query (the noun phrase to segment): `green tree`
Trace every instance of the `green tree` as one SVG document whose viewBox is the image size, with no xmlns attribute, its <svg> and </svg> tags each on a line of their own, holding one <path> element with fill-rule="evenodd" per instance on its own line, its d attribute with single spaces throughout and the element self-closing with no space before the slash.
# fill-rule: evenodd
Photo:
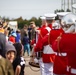
<svg viewBox="0 0 76 75">
<path fill-rule="evenodd" d="M 55 13 L 60 12 L 64 12 L 64 10 L 62 8 L 61 10 L 57 9 L 53 12 Z"/>
</svg>

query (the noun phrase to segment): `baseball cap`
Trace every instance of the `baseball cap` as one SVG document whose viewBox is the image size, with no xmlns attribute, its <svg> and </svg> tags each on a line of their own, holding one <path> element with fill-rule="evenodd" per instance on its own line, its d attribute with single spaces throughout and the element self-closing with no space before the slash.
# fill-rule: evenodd
<svg viewBox="0 0 76 75">
<path fill-rule="evenodd" d="M 15 32 L 11 34 L 12 36 L 17 37 L 16 33 Z"/>
</svg>

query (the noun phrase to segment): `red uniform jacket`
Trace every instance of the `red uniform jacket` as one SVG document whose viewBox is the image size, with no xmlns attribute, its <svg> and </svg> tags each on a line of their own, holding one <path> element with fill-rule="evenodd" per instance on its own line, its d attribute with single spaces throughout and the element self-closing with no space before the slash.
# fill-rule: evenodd
<svg viewBox="0 0 76 75">
<path fill-rule="evenodd" d="M 34 49 L 35 51 L 36 52 L 43 51 L 43 46 L 44 48 L 43 43 L 43 41 L 42 41 L 45 36 L 49 33 L 52 28 L 52 24 L 49 24 L 49 27 L 45 27 L 41 28 L 40 35 L 38 39 L 38 41 Z M 42 53 L 42 55 L 43 55 L 43 54 Z M 42 58 L 43 58 L 43 57 L 42 56 Z"/>
<path fill-rule="evenodd" d="M 52 42 L 57 38 L 58 35 L 59 37 L 60 33 L 61 33 L 65 32 L 61 29 L 52 29 L 49 34 L 50 35 L 46 35 L 43 39 L 42 41 L 43 43 L 44 49 L 48 49 L 44 51 L 46 52 L 43 52 L 43 57 L 42 55 L 43 59 L 43 62 L 47 63 L 52 62 L 54 62 L 55 57 L 55 53 L 51 47 Z"/>
<path fill-rule="evenodd" d="M 48 30 L 48 33 L 41 40 L 39 44 L 41 44 L 41 46 L 40 47 L 42 47 L 42 50 L 43 50 L 42 58 L 44 63 L 50 63 L 50 62 L 53 62 L 55 56 L 55 53 L 53 51 L 52 48 L 49 46 L 49 44 L 48 44 L 48 35 L 51 29 L 53 29 L 51 28 L 51 25 L 49 25 L 49 28 L 46 28 Z M 50 28 L 50 29 L 49 29 Z M 38 48 L 39 49 L 39 48 Z"/>
<path fill-rule="evenodd" d="M 47 33 L 48 35 L 49 29 L 51 28 L 45 26 L 40 29 L 40 33 L 38 38 L 38 42 L 37 42 L 35 47 L 34 50 L 36 52 L 38 52 L 42 50 L 43 48 L 42 44 L 42 40 Z M 48 29 L 46 28 L 50 28 Z"/>
<path fill-rule="evenodd" d="M 67 69 L 67 75 L 76 75 L 76 60 L 75 59 L 76 58 L 76 34 L 72 34 L 72 33 L 65 33 L 65 34 L 62 34 L 60 41 L 59 41 L 59 50 L 60 50 L 60 53 L 67 53 L 67 59 L 66 56 L 65 57 L 62 55 L 62 57 L 59 58 L 59 56 L 57 58 L 59 58 L 59 60 L 56 60 L 57 62 L 56 63 L 58 63 L 57 65 L 55 63 L 56 66 L 55 69 L 56 71 L 54 72 L 59 73 L 61 71 L 64 73 L 66 69 Z M 52 47 L 53 47 L 53 49 L 57 52 L 59 52 L 58 50 L 58 42 L 55 41 L 55 42 L 54 42 Z M 56 68 L 56 67 L 59 67 L 59 68 Z M 67 63 L 67 61 L 69 62 Z M 65 70 L 64 69 L 65 68 Z M 57 69 L 59 69 L 57 70 Z M 62 60 L 61 60 L 62 59 Z M 60 63 L 59 63 L 60 62 Z M 59 65 L 58 64 L 59 64 Z M 66 67 L 67 67 L 67 68 Z M 63 70 L 63 71 L 62 71 Z"/>
<path fill-rule="evenodd" d="M 54 68 L 53 69 L 55 70 L 53 70 L 55 74 L 66 74 L 66 64 L 67 66 L 66 56 L 61 56 L 59 49 L 58 51 L 58 43 L 59 42 L 55 43 L 56 41 L 54 40 L 58 39 L 56 38 L 65 32 L 61 29 L 58 30 L 53 31 L 55 30 L 53 30 L 50 34 L 50 40 L 49 41 L 52 46 L 53 49 L 56 53 L 54 64 Z M 63 52 L 61 52 L 61 53 L 65 53 Z M 54 46 L 54 47 L 53 48 L 53 46 Z M 60 48 L 60 50 L 61 50 L 61 49 Z M 58 67 L 59 67 L 59 68 L 58 69 Z"/>
</svg>

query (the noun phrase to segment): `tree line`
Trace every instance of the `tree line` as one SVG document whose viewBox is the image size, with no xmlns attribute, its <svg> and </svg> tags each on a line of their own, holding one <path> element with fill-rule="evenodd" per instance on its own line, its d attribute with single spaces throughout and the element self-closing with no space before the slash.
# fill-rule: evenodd
<svg viewBox="0 0 76 75">
<path fill-rule="evenodd" d="M 29 20 L 25 19 L 24 19 L 21 17 L 14 19 L 10 19 L 5 17 L 1 17 L 0 15 L 0 19 L 1 18 L 6 21 L 8 22 L 11 21 L 17 21 L 18 23 L 18 27 L 19 29 L 23 28 L 23 27 L 25 24 L 29 26 L 31 21 L 34 21 L 37 27 L 38 25 L 40 28 L 41 24 L 41 19 L 39 18 L 33 17 L 30 19 Z M 64 12 L 64 10 L 63 9 L 59 10 L 57 9 L 53 12 L 55 13 L 60 12 Z M 68 9 L 65 11 L 70 12 L 72 11 Z M 58 20 L 59 19 L 57 15 L 56 20 Z"/>
</svg>

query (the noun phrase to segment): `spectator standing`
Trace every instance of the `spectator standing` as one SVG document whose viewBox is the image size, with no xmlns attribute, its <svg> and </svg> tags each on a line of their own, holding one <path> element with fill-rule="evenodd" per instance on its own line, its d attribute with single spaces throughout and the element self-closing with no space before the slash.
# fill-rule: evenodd
<svg viewBox="0 0 76 75">
<path fill-rule="evenodd" d="M 34 21 L 30 22 L 30 24 L 32 29 L 31 30 L 31 42 L 34 38 L 35 40 L 36 34 L 36 26 Z"/>
<path fill-rule="evenodd" d="M 30 24 L 28 28 L 28 34 L 29 40 L 31 43 L 31 34 L 32 28 Z"/>
<path fill-rule="evenodd" d="M 16 33 L 12 33 L 9 37 L 9 41 L 13 43 L 17 42 L 16 41 L 15 37 L 16 38 L 17 37 Z"/>
<path fill-rule="evenodd" d="M 14 73 L 12 65 L 10 61 L 4 58 L 5 54 L 6 46 L 6 39 L 4 34 L 2 33 L 0 33 L 0 75 L 14 75 Z M 1 30 L 1 25 L 0 28 Z"/>
<path fill-rule="evenodd" d="M 23 40 L 24 50 L 24 54 L 26 51 L 26 49 L 29 57 L 30 54 L 30 48 L 29 39 L 26 33 L 24 37 L 23 36 Z"/>
<path fill-rule="evenodd" d="M 28 34 L 28 28 L 26 24 L 25 24 L 23 28 L 24 29 L 21 29 L 20 33 L 21 31 L 21 42 L 23 45 L 22 39 L 23 41 L 23 36 L 24 38 L 25 34 Z"/>
<path fill-rule="evenodd" d="M 34 40 L 36 39 L 36 26 L 34 21 L 31 21 L 30 24 L 31 29 L 30 32 L 30 43 Z M 30 45 L 31 51 L 32 49 L 32 45 Z"/>
<path fill-rule="evenodd" d="M 5 48 L 6 36 L 5 37 L 3 26 L 2 22 L 0 22 L 0 44 L 2 47 L 3 52 L 2 50 L 1 52 L 1 54 L 4 58 L 5 56 Z"/>
<path fill-rule="evenodd" d="M 16 42 L 21 42 L 21 40 L 20 31 L 18 29 L 16 32 L 17 37 L 15 38 Z"/>
<path fill-rule="evenodd" d="M 24 53 L 23 49 L 23 45 L 20 43 L 15 43 L 14 45 L 16 49 L 17 53 L 16 57 L 13 63 L 14 71 L 15 71 L 15 75 L 24 75 L 25 62 L 25 59 L 23 57 L 23 51 Z"/>
</svg>

